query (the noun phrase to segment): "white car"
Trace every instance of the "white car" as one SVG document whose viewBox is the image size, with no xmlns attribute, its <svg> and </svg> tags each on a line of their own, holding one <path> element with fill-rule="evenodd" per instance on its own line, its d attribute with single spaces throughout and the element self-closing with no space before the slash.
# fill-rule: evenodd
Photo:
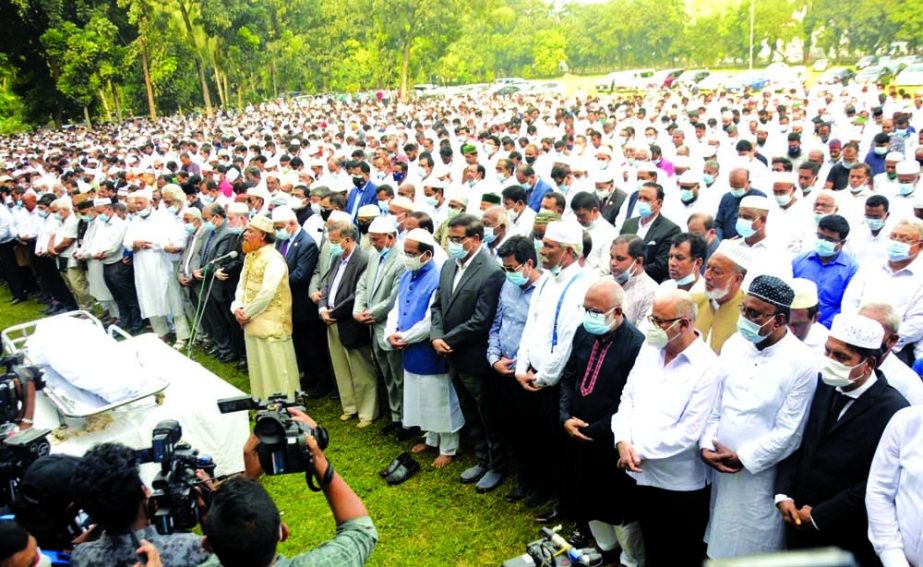
<svg viewBox="0 0 923 567">
<path fill-rule="evenodd" d="M 894 85 L 898 87 L 915 87 L 919 88 L 923 87 L 923 63 L 917 63 L 907 67 L 897 75 L 894 81 Z"/>
</svg>

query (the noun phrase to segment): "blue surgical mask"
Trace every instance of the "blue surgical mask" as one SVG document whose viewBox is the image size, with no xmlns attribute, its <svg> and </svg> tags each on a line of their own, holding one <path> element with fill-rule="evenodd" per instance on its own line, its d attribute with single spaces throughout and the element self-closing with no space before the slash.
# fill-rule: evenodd
<svg viewBox="0 0 923 567">
<path fill-rule="evenodd" d="M 534 239 L 534 247 L 537 253 L 540 249 L 541 249 L 543 245 L 543 241 L 540 239 Z"/>
<path fill-rule="evenodd" d="M 637 207 L 638 209 L 638 213 L 641 218 L 647 218 L 651 216 L 653 212 L 651 204 L 647 202 L 642 201 L 638 203 Z"/>
<path fill-rule="evenodd" d="M 330 256 L 335 256 L 342 255 L 344 251 L 343 247 L 341 243 L 329 243 Z"/>
<path fill-rule="evenodd" d="M 187 234 L 193 234 L 196 230 L 196 228 L 194 224 L 190 223 L 184 223 L 184 229 Z"/>
<path fill-rule="evenodd" d="M 908 243 L 896 241 L 891 241 L 887 248 L 888 257 L 890 261 L 899 262 L 908 259 L 910 256 L 910 251 L 911 245 Z"/>
<path fill-rule="evenodd" d="M 242 234 L 243 230 L 243 227 L 233 227 L 229 226 L 228 230 L 231 234 L 238 235 Z"/>
<path fill-rule="evenodd" d="M 101 214 L 97 215 L 98 220 L 103 224 L 108 223 L 110 219 L 109 215 L 102 213 L 104 214 Z"/>
<path fill-rule="evenodd" d="M 458 261 L 462 261 L 467 255 L 467 251 L 465 251 L 463 244 L 458 242 L 454 242 L 450 241 L 447 248 L 448 255 L 454 260 Z"/>
<path fill-rule="evenodd" d="M 736 232 L 743 238 L 748 238 L 754 235 L 757 231 L 752 226 L 753 222 L 742 218 L 738 218 L 735 225 Z"/>
<path fill-rule="evenodd" d="M 695 271 L 682 278 L 677 280 L 674 280 L 677 286 L 682 286 L 690 284 L 695 281 Z"/>
<path fill-rule="evenodd" d="M 763 325 L 760 325 L 742 316 L 739 316 L 737 322 L 737 330 L 742 337 L 749 342 L 757 344 L 765 340 L 766 336 L 760 335 L 760 331 Z"/>
<path fill-rule="evenodd" d="M 785 195 L 776 195 L 775 198 L 779 206 L 784 208 L 790 204 L 792 200 L 792 194 L 787 194 Z"/>
<path fill-rule="evenodd" d="M 865 222 L 869 228 L 873 231 L 877 231 L 882 229 L 885 223 L 885 219 L 882 219 L 865 217 Z"/>
<path fill-rule="evenodd" d="M 836 244 L 827 240 L 817 238 L 814 242 L 814 249 L 818 256 L 822 258 L 827 258 L 836 254 Z"/>
<path fill-rule="evenodd" d="M 702 177 L 705 184 L 709 186 L 713 184 L 716 178 L 712 175 L 707 173 L 704 173 Z"/>
<path fill-rule="evenodd" d="M 908 196 L 914 192 L 915 187 L 913 183 L 899 183 L 898 187 L 900 195 L 904 196 Z"/>
<path fill-rule="evenodd" d="M 203 226 L 206 232 L 208 232 L 212 231 L 216 228 L 214 224 L 208 221 L 204 222 L 202 226 Z"/>
<path fill-rule="evenodd" d="M 607 333 L 611 330 L 611 326 L 607 319 L 608 319 L 607 314 L 590 312 L 586 311 L 584 314 L 583 327 L 588 333 L 599 336 Z"/>
<path fill-rule="evenodd" d="M 37 213 L 38 217 L 44 219 L 48 217 L 48 212 L 44 210 L 39 210 Z"/>
<path fill-rule="evenodd" d="M 58 213 L 54 213 L 53 216 L 54 219 L 60 222 L 61 220 L 62 222 L 64 218 L 62 214 Z"/>
<path fill-rule="evenodd" d="M 199 200 L 202 204 L 207 206 L 208 205 L 213 203 L 215 199 L 211 195 L 205 194 L 200 194 L 199 196 Z"/>
<path fill-rule="evenodd" d="M 426 197 L 425 200 L 427 205 L 434 208 L 438 206 L 438 200 L 433 196 L 429 197 Z"/>
<path fill-rule="evenodd" d="M 815 225 L 818 225 L 820 220 L 828 214 L 825 213 L 814 213 L 814 219 Z"/>
<path fill-rule="evenodd" d="M 875 154 L 879 156 L 883 156 L 887 154 L 889 150 L 890 149 L 886 146 L 882 147 L 883 146 L 876 146 L 873 150 Z"/>
<path fill-rule="evenodd" d="M 496 240 L 497 236 L 494 231 L 494 227 L 484 227 L 484 235 L 483 239 L 484 243 L 488 245 L 492 243 Z"/>
<path fill-rule="evenodd" d="M 680 193 L 680 198 L 684 203 L 688 203 L 694 200 L 696 197 L 694 190 L 690 189 L 681 189 L 679 195 Z"/>
<path fill-rule="evenodd" d="M 388 214 L 388 209 L 389 201 L 384 201 L 378 200 L 378 205 L 383 214 Z"/>
<path fill-rule="evenodd" d="M 142 218 L 147 218 L 149 217 L 151 213 L 151 209 L 149 208 L 145 208 L 140 211 L 136 214 Z"/>
<path fill-rule="evenodd" d="M 519 271 L 512 272 L 506 272 L 506 277 L 507 281 L 516 286 L 520 287 L 524 285 L 528 282 L 528 278 Z"/>
<path fill-rule="evenodd" d="M 80 215 L 80 219 L 88 223 L 93 221 L 94 217 L 90 215 Z"/>
<path fill-rule="evenodd" d="M 288 240 L 291 236 L 286 229 L 282 228 L 283 229 L 275 229 L 275 236 L 277 240 Z"/>
<path fill-rule="evenodd" d="M 730 191 L 733 197 L 737 198 L 741 198 L 746 194 L 747 190 L 747 188 L 743 188 L 737 189 L 732 188 Z"/>
</svg>

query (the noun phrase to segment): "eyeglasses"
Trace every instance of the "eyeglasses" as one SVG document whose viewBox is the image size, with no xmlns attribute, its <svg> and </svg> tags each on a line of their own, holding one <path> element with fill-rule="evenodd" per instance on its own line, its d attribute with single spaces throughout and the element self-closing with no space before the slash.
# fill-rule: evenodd
<svg viewBox="0 0 923 567">
<path fill-rule="evenodd" d="M 594 314 L 599 315 L 606 315 L 620 308 L 617 306 L 605 311 L 600 311 L 592 308 L 586 307 L 585 304 L 582 308 L 585 312 Z"/>
<path fill-rule="evenodd" d="M 816 235 L 816 239 L 825 241 L 836 244 L 843 242 L 843 240 L 817 233 Z"/>
<path fill-rule="evenodd" d="M 775 316 L 777 314 L 775 313 L 768 314 L 759 312 L 751 308 L 749 308 L 741 304 L 739 308 L 741 314 L 748 319 L 752 320 Z"/>
<path fill-rule="evenodd" d="M 506 273 L 510 273 L 517 272 L 521 271 L 524 268 L 525 264 L 520 264 L 519 266 L 515 267 L 513 267 L 501 266 L 501 270 Z"/>
<path fill-rule="evenodd" d="M 656 327 L 661 327 L 665 324 L 671 324 L 674 322 L 682 319 L 682 317 L 679 317 L 667 319 L 662 319 L 651 315 L 646 318 L 650 323 Z"/>
<path fill-rule="evenodd" d="M 447 241 L 458 244 L 462 243 L 468 239 L 470 238 L 467 236 L 458 237 L 456 236 L 450 236 Z"/>
</svg>

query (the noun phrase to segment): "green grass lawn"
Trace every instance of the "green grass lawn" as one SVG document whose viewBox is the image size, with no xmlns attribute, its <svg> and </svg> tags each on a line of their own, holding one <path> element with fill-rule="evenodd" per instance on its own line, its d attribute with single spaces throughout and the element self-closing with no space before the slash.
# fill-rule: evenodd
<svg viewBox="0 0 923 567">
<path fill-rule="evenodd" d="M 337 419 L 341 412 L 340 403 L 327 399 L 308 407 L 308 413 L 329 430 L 331 441 L 326 453 L 336 469 L 364 501 L 379 531 L 380 540 L 371 560 L 372 565 L 497 565 L 505 559 L 522 553 L 526 542 L 537 539 L 538 527 L 532 520 L 534 512 L 519 504 L 509 504 L 502 498 L 512 485 L 509 479 L 495 491 L 485 495 L 477 494 L 472 485 L 461 485 L 457 479 L 461 471 L 474 462 L 467 454 L 445 469 L 437 471 L 428 466 L 433 456 L 427 455 L 420 459 L 421 472 L 403 485 L 390 487 L 376 474 L 400 452 L 409 449 L 413 441 L 400 445 L 377 433 L 384 422 L 380 420 L 365 430 L 355 428 L 356 421 L 345 424 Z M 280 552 L 289 555 L 311 548 L 332 536 L 334 523 L 323 495 L 309 491 L 301 474 L 280 477 L 264 477 L 264 483 L 292 531 L 291 538 L 280 546 Z M 43 306 L 31 301 L 14 306 L 8 305 L 9 293 L 0 287 L 0 328 L 41 318 Z M 193 356 L 208 369 L 244 391 L 250 391 L 246 374 L 199 353 Z"/>
</svg>

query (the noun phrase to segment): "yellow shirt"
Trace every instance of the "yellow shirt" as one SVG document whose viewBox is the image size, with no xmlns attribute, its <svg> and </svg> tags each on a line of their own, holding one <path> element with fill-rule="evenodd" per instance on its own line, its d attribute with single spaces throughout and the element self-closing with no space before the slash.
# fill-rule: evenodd
<svg viewBox="0 0 923 567">
<path fill-rule="evenodd" d="M 702 334 L 703 338 L 716 354 L 720 354 L 721 348 L 726 340 L 737 331 L 736 323 L 740 314 L 739 310 L 745 295 L 742 290 L 738 290 L 737 294 L 729 301 L 714 308 L 716 304 L 703 293 L 694 293 L 693 298 L 697 307 L 697 314 L 695 326 Z"/>
</svg>

